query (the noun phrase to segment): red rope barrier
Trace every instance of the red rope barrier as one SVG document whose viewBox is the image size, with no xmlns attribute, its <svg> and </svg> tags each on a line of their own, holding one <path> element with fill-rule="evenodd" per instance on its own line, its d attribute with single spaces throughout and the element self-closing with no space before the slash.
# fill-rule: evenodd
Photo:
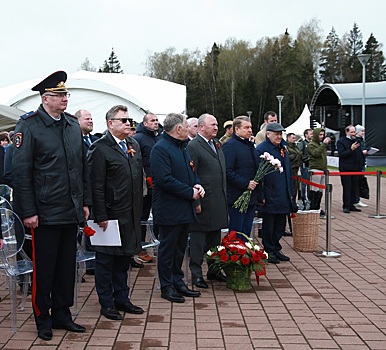
<svg viewBox="0 0 386 350">
<path fill-rule="evenodd" d="M 376 175 L 379 173 L 375 171 L 369 172 L 343 172 L 335 171 L 331 171 L 330 170 L 329 175 L 334 176 L 350 176 L 355 175 L 359 176 L 368 175 Z M 314 175 L 323 175 L 326 173 L 322 172 L 313 172 Z M 386 172 L 382 172 L 382 176 L 386 174 Z"/>
<path fill-rule="evenodd" d="M 323 189 L 326 189 L 326 185 L 322 185 L 317 183 L 312 182 L 299 176 L 293 176 L 294 179 L 309 185 L 315 187 Z M 321 173 L 322 175 L 325 173 Z M 314 174 L 316 174 L 315 172 Z"/>
</svg>

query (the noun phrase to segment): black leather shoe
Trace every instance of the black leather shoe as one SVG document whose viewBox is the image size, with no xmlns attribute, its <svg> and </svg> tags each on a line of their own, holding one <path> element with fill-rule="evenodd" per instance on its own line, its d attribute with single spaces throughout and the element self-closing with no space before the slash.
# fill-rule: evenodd
<svg viewBox="0 0 386 350">
<path fill-rule="evenodd" d="M 130 258 L 130 266 L 133 268 L 143 268 L 144 266 L 144 264 L 142 263 L 137 262 L 134 258 Z"/>
<path fill-rule="evenodd" d="M 290 258 L 289 257 L 284 255 L 281 251 L 277 251 L 279 252 L 275 252 L 274 254 L 277 259 L 281 261 L 290 261 Z"/>
<path fill-rule="evenodd" d="M 208 287 L 207 283 L 205 281 L 202 277 L 197 277 L 199 278 L 193 278 L 192 282 L 195 286 L 199 288 L 203 288 L 207 289 Z"/>
<path fill-rule="evenodd" d="M 107 319 L 116 320 L 123 320 L 123 317 L 115 307 L 113 306 L 114 307 L 101 308 L 101 314 L 107 318 Z"/>
<path fill-rule="evenodd" d="M 210 280 L 215 280 L 221 282 L 226 282 L 226 276 L 221 273 L 209 272 L 207 274 L 207 279 Z"/>
<path fill-rule="evenodd" d="M 71 332 L 80 333 L 84 333 L 86 330 L 86 328 L 72 321 L 64 325 L 60 326 L 53 326 L 54 329 L 63 329 Z"/>
<path fill-rule="evenodd" d="M 128 301 L 123 304 L 119 304 L 115 305 L 115 308 L 120 311 L 133 314 L 140 314 L 144 313 L 144 310 L 140 307 L 138 307 L 132 304 L 131 301 Z"/>
<path fill-rule="evenodd" d="M 48 341 L 52 339 L 52 330 L 50 329 L 45 329 L 41 330 L 38 330 L 38 337 L 43 340 Z"/>
<path fill-rule="evenodd" d="M 174 302 L 181 303 L 185 302 L 185 298 L 178 292 L 176 290 L 173 286 L 169 286 L 169 287 L 162 288 L 161 297 L 169 301 Z"/>
<path fill-rule="evenodd" d="M 95 270 L 93 269 L 87 269 L 86 272 L 87 275 L 95 275 Z"/>
<path fill-rule="evenodd" d="M 175 285 L 175 288 L 177 291 L 178 292 L 184 296 L 189 297 L 198 297 L 202 294 L 201 293 L 200 291 L 195 291 L 188 288 L 185 284 L 180 284 L 182 285 Z"/>
<path fill-rule="evenodd" d="M 279 264 L 280 262 L 280 260 L 276 257 L 274 253 L 269 253 L 268 256 L 267 262 L 270 263 L 275 264 Z"/>
<path fill-rule="evenodd" d="M 292 232 L 286 230 L 283 235 L 283 236 L 288 237 L 292 237 L 293 236 Z"/>
<path fill-rule="evenodd" d="M 350 213 L 350 209 L 348 208 L 343 208 L 343 213 Z"/>
<path fill-rule="evenodd" d="M 351 211 L 357 212 L 361 212 L 362 210 L 355 207 L 356 206 L 352 206 L 348 209 Z"/>
</svg>

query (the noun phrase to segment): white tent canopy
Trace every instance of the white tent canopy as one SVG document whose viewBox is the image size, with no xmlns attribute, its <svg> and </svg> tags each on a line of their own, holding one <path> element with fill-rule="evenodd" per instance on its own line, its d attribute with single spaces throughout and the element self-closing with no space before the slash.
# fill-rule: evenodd
<svg viewBox="0 0 386 350">
<path fill-rule="evenodd" d="M 16 123 L 20 116 L 21 115 L 25 113 L 24 111 L 15 107 L 12 107 L 4 105 L 0 105 L 0 131 L 9 131 L 13 130 Z"/>
<path fill-rule="evenodd" d="M 120 104 L 127 106 L 131 117 L 137 122 L 142 121 L 143 116 L 149 111 L 157 115 L 161 122 L 167 113 L 184 113 L 186 108 L 186 86 L 148 77 L 127 74 L 105 73 L 98 73 L 83 71 L 79 71 L 73 74 L 69 74 L 66 85 L 71 94 L 67 111 L 73 115 L 78 109 L 86 109 L 90 111 L 94 120 L 94 132 L 102 132 L 106 129 L 105 114 L 112 106 Z M 30 89 L 44 78 L 39 78 L 10 86 L 0 89 L 0 104 L 16 107 L 26 111 L 35 111 L 41 101 L 39 94 Z"/>
<path fill-rule="evenodd" d="M 285 134 L 293 133 L 297 135 L 303 135 L 304 130 L 308 128 L 310 128 L 310 118 L 311 114 L 309 110 L 308 105 L 306 104 L 303 110 L 303 111 L 299 117 L 294 123 L 287 127 L 285 127 L 286 131 Z"/>
</svg>

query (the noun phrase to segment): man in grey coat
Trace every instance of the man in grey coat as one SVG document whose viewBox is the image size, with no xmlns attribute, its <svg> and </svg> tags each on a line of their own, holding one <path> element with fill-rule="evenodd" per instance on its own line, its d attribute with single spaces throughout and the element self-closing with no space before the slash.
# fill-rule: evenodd
<svg viewBox="0 0 386 350">
<path fill-rule="evenodd" d="M 219 142 L 213 138 L 217 135 L 218 129 L 218 124 L 216 119 L 213 115 L 207 114 L 203 114 L 198 119 L 198 133 L 196 137 L 188 143 L 188 149 L 195 165 L 195 169 L 202 185 L 206 190 L 206 196 L 197 200 L 195 204 L 196 206 L 197 221 L 191 224 L 190 243 L 190 267 L 192 274 L 193 283 L 196 287 L 203 288 L 208 288 L 207 282 L 203 279 L 202 266 L 204 252 L 221 243 L 221 229 L 228 227 L 228 217 L 226 191 L 226 168 L 224 155 Z M 225 276 L 212 270 L 210 266 L 206 278 L 210 280 L 226 281 Z"/>
<path fill-rule="evenodd" d="M 139 145 L 133 138 L 128 136 L 131 128 L 130 121 L 126 106 L 118 105 L 111 108 L 106 115 L 107 126 L 108 130 L 105 135 L 90 146 L 88 154 L 88 161 L 93 179 L 91 183 L 93 203 L 93 219 L 104 231 L 109 224 L 109 220 L 118 220 L 121 242 L 121 246 L 93 246 L 96 252 L 95 269 L 95 282 L 101 308 L 101 314 L 109 319 L 122 320 L 123 318 L 119 311 L 136 314 L 144 313 L 142 309 L 132 304 L 129 298 L 128 273 L 130 265 L 130 257 L 136 255 L 141 248 L 141 224 L 140 220 L 142 208 L 143 190 L 143 173 L 141 153 Z"/>
</svg>

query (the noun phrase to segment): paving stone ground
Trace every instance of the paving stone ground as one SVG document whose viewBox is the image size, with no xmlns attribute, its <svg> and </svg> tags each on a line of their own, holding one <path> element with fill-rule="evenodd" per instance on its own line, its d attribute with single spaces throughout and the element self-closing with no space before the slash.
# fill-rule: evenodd
<svg viewBox="0 0 386 350">
<path fill-rule="evenodd" d="M 4 277 L 0 277 L 0 343 L 0 349 L 117 349 L 171 349 L 187 350 L 194 349 L 278 349 L 295 350 L 318 349 L 344 349 L 351 350 L 374 349 L 386 349 L 386 236 L 385 231 L 386 219 L 376 219 L 367 217 L 376 213 L 376 177 L 368 177 L 372 199 L 365 201 L 369 205 L 359 213 L 343 214 L 341 204 L 342 193 L 339 177 L 330 177 L 333 185 L 332 202 L 332 214 L 336 218 L 331 220 L 331 250 L 341 252 L 341 258 L 321 258 L 313 253 L 296 252 L 293 248 L 293 240 L 290 236 L 283 239 L 283 252 L 291 258 L 291 262 L 267 266 L 267 276 L 260 278 L 260 285 L 252 281 L 253 288 L 250 292 L 236 293 L 218 282 L 210 282 L 208 290 L 201 290 L 202 296 L 195 299 L 189 299 L 183 304 L 173 304 L 161 298 L 155 279 L 155 263 L 147 264 L 143 269 L 131 271 L 132 302 L 146 310 L 143 315 L 126 314 L 123 321 L 110 321 L 101 316 L 94 284 L 93 276 L 85 276 L 86 282 L 82 284 L 79 300 L 80 313 L 75 321 L 87 327 L 87 333 L 77 334 L 55 329 L 52 341 L 46 342 L 37 338 L 29 296 L 26 310 L 18 313 L 18 332 L 12 333 L 10 326 L 10 308 L 8 292 L 5 288 Z M 326 250 L 326 220 L 321 220 L 319 228 L 319 250 Z M 380 214 L 386 214 L 386 202 L 381 194 Z M 386 192 L 386 179 L 381 179 L 382 193 Z"/>
</svg>

